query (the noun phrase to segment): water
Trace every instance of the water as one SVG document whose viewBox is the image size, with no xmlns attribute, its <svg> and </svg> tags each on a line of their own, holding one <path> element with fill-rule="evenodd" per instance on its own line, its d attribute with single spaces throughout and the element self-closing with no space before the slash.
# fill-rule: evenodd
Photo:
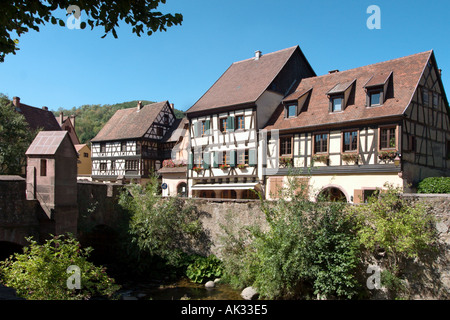
<svg viewBox="0 0 450 320">
<path fill-rule="evenodd" d="M 214 288 L 205 288 L 204 284 L 198 284 L 190 282 L 188 279 L 182 279 L 172 284 L 159 285 L 155 283 L 133 285 L 131 289 L 125 289 L 122 293 L 123 299 L 128 300 L 243 300 L 240 295 L 240 291 L 232 288 L 227 284 L 217 283 Z"/>
</svg>

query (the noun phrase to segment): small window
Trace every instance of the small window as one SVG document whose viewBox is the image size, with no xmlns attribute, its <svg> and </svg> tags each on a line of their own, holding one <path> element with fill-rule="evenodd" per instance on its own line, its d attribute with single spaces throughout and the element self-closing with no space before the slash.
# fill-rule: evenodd
<svg viewBox="0 0 450 320">
<path fill-rule="evenodd" d="M 438 93 L 434 92 L 433 93 L 433 107 L 438 107 L 439 103 L 439 97 Z"/>
<path fill-rule="evenodd" d="M 429 104 L 429 93 L 428 89 L 425 89 L 424 87 L 422 94 L 423 104 L 424 106 L 428 106 Z"/>
<path fill-rule="evenodd" d="M 335 97 L 337 98 L 332 98 L 332 112 L 335 112 L 342 111 L 342 109 L 343 99 L 340 97 Z"/>
<path fill-rule="evenodd" d="M 45 159 L 41 159 L 40 162 L 40 176 L 47 176 L 47 160 Z"/>
<path fill-rule="evenodd" d="M 227 165 L 231 164 L 230 163 L 230 158 L 231 160 L 229 152 L 225 151 L 222 154 L 222 164 Z"/>
<path fill-rule="evenodd" d="M 207 128 L 206 127 L 206 121 L 201 121 L 201 134 L 202 136 L 206 135 Z"/>
<path fill-rule="evenodd" d="M 295 105 L 290 105 L 286 107 L 287 109 L 287 116 L 288 118 L 295 117 L 296 117 L 296 113 L 297 105 L 293 104 Z"/>
<path fill-rule="evenodd" d="M 249 164 L 249 150 L 247 149 L 245 150 L 239 150 L 237 153 L 237 163 L 240 164 Z"/>
<path fill-rule="evenodd" d="M 375 92 L 370 93 L 370 106 L 374 106 L 381 105 L 381 92 L 379 91 Z"/>
<path fill-rule="evenodd" d="M 396 130 L 395 126 L 391 127 L 385 127 L 380 129 L 380 149 L 396 149 Z"/>
<path fill-rule="evenodd" d="M 136 171 L 138 168 L 138 160 L 126 160 L 125 163 L 125 170 L 128 171 Z"/>
<path fill-rule="evenodd" d="M 327 153 L 328 151 L 328 133 L 322 133 L 320 134 L 315 134 L 314 137 L 314 153 Z"/>
<path fill-rule="evenodd" d="M 84 153 L 84 157 L 87 158 L 89 157 L 89 154 L 88 153 Z"/>
<path fill-rule="evenodd" d="M 220 131 L 223 133 L 227 132 L 227 118 L 221 118 L 219 119 L 220 125 Z"/>
<path fill-rule="evenodd" d="M 292 137 L 290 136 L 286 137 L 280 137 L 280 156 L 284 156 L 288 155 L 291 156 L 292 154 Z"/>
<path fill-rule="evenodd" d="M 106 143 L 101 143 L 100 146 L 100 151 L 101 153 L 105 153 L 106 151 Z"/>
<path fill-rule="evenodd" d="M 159 136 L 163 136 L 164 132 L 162 127 L 157 127 L 157 135 Z"/>
<path fill-rule="evenodd" d="M 417 151 L 416 150 L 416 137 L 414 136 L 409 136 L 408 139 L 408 151 L 413 152 Z"/>
<path fill-rule="evenodd" d="M 163 122 L 164 120 L 164 125 L 169 125 L 169 115 L 165 114 L 163 120 L 164 118 Z"/>
<path fill-rule="evenodd" d="M 126 152 L 127 150 L 127 143 L 126 141 L 122 141 L 121 144 L 121 152 Z"/>
<path fill-rule="evenodd" d="M 355 152 L 357 151 L 358 143 L 357 138 L 358 140 L 358 133 L 355 129 L 355 131 L 348 131 L 344 132 L 343 137 L 343 151 L 346 152 Z"/>
<path fill-rule="evenodd" d="M 103 162 L 101 163 L 100 164 L 100 171 L 105 172 L 106 172 L 107 168 L 107 163 Z"/>
<path fill-rule="evenodd" d="M 245 128 L 245 119 L 243 115 L 241 116 L 237 116 L 236 121 L 237 122 L 236 125 L 237 130 L 244 130 Z"/>
</svg>

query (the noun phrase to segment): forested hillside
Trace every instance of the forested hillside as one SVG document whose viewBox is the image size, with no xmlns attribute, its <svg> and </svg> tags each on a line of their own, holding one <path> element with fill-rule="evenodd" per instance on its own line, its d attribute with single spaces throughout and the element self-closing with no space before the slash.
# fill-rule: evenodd
<svg viewBox="0 0 450 320">
<path fill-rule="evenodd" d="M 117 110 L 135 107 L 137 106 L 138 101 L 132 101 L 109 105 L 84 105 L 80 107 L 75 107 L 68 110 L 60 108 L 56 111 L 52 112 L 58 117 L 62 110 L 64 116 L 76 115 L 75 125 L 77 134 L 82 144 L 87 143 L 96 136 L 99 131 L 114 114 Z M 175 114 L 177 118 L 181 118 L 184 116 L 184 112 L 179 110 L 175 109 Z M 142 102 L 144 105 L 154 103 L 151 101 L 147 101 L 143 100 Z"/>
</svg>

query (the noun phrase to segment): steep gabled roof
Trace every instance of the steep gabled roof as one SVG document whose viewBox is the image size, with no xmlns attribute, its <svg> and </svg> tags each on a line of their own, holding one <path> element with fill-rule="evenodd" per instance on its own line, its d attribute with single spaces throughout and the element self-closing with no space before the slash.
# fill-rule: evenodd
<svg viewBox="0 0 450 320">
<path fill-rule="evenodd" d="M 139 111 L 137 107 L 118 110 L 98 133 L 96 137 L 91 140 L 92 142 L 109 141 L 128 139 L 134 139 L 143 137 L 155 120 L 158 115 L 166 105 L 170 108 L 169 102 L 167 101 L 144 105 Z"/>
<path fill-rule="evenodd" d="M 287 130 L 297 128 L 303 128 L 332 125 L 341 123 L 403 115 L 411 100 L 426 66 L 433 52 L 425 52 L 344 71 L 332 73 L 320 76 L 302 79 L 295 92 L 284 99 L 284 101 L 292 101 L 306 91 L 312 88 L 310 99 L 307 108 L 296 117 L 285 119 L 283 105 L 279 106 L 269 121 L 265 129 L 272 129 Z M 345 110 L 338 112 L 329 112 L 329 98 L 328 93 L 339 84 L 346 84 L 355 80 L 354 96 L 351 103 L 347 105 Z M 384 85 L 389 76 L 392 82 L 393 96 L 388 98 L 381 106 L 371 107 L 366 107 L 366 87 L 374 85 Z"/>
<path fill-rule="evenodd" d="M 225 72 L 201 98 L 190 108 L 186 112 L 187 114 L 197 112 L 227 107 L 237 105 L 241 105 L 255 103 L 258 99 L 268 88 L 289 60 L 296 50 L 300 50 L 299 45 L 286 49 L 262 55 L 259 59 L 252 58 L 233 63 Z"/>
<path fill-rule="evenodd" d="M 34 130 L 38 129 L 42 129 L 46 131 L 60 131 L 61 127 L 59 126 L 58 122 L 55 118 L 54 114 L 50 111 L 34 107 L 19 102 L 15 107 L 16 111 L 23 115 L 28 124 L 30 128 Z"/>
</svg>

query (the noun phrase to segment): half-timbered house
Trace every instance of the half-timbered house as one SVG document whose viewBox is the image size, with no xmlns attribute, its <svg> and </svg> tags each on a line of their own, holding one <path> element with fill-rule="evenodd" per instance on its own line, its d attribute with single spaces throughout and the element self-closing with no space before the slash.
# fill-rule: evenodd
<svg viewBox="0 0 450 320">
<path fill-rule="evenodd" d="M 92 152 L 92 179 L 96 181 L 121 181 L 125 183 L 132 181 L 139 183 L 145 183 L 150 174 L 158 170 L 165 159 L 171 159 L 171 151 L 176 142 L 166 140 L 173 130 L 178 126 L 172 105 L 167 101 L 145 105 L 139 102 L 136 108 L 118 110 L 91 142 Z"/>
<path fill-rule="evenodd" d="M 265 144 L 261 139 L 259 132 L 265 125 L 284 97 L 296 87 L 302 78 L 316 76 L 299 47 L 295 46 L 290 48 L 263 55 L 260 51 L 256 51 L 253 58 L 233 63 L 213 85 L 186 113 L 189 122 L 190 142 L 187 176 L 189 196 L 213 198 L 252 198 L 256 196 L 252 189 L 261 190 L 263 181 L 262 164 L 258 159 L 263 156 L 262 151 Z"/>
<path fill-rule="evenodd" d="M 345 71 L 335 70 L 325 75 L 303 79 L 292 94 L 284 98 L 266 127 L 269 136 L 267 150 L 268 161 L 265 169 L 266 197 L 274 197 L 286 181 L 291 166 L 299 174 L 301 182 L 306 184 L 313 199 L 321 194 L 355 203 L 362 202 L 378 188 L 382 188 L 386 182 L 402 188 L 406 191 L 413 191 L 418 182 L 429 176 L 450 176 L 450 116 L 449 106 L 433 50 Z"/>
</svg>

